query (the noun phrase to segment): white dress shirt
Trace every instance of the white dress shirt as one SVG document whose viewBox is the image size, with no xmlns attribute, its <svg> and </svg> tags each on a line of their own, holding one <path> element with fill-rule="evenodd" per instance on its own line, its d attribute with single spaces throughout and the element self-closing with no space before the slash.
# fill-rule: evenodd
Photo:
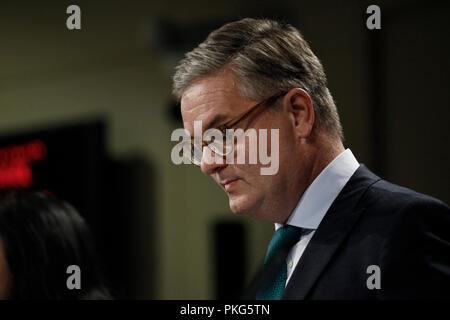
<svg viewBox="0 0 450 320">
<path fill-rule="evenodd" d="M 287 284 L 298 262 L 306 247 L 326 213 L 340 192 L 359 166 L 358 162 L 352 153 L 350 149 L 346 149 L 325 167 L 322 171 L 305 191 L 299 200 L 295 208 L 287 220 L 286 224 L 302 228 L 300 240 L 293 246 L 286 260 L 287 264 Z M 281 224 L 275 223 L 275 230 L 283 226 Z"/>
</svg>

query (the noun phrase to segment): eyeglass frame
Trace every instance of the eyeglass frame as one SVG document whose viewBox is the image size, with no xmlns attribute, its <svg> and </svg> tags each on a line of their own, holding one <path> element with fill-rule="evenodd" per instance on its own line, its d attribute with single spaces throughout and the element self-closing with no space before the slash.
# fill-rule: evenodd
<svg viewBox="0 0 450 320">
<path fill-rule="evenodd" d="M 243 113 L 235 118 L 228 121 L 224 124 L 220 125 L 219 127 L 207 129 L 210 130 L 216 129 L 223 133 L 226 140 L 226 130 L 230 129 L 238 123 L 247 118 L 251 115 L 256 113 L 257 110 L 261 111 L 263 106 L 273 105 L 272 104 L 281 97 L 285 95 L 288 92 L 281 92 L 270 97 L 260 102 Z M 207 143 L 202 139 L 202 153 L 204 147 L 208 147 L 212 152 L 219 153 L 213 150 L 209 146 L 212 142 Z M 191 136 L 191 146 L 190 144 L 191 150 L 195 147 L 195 138 Z M 234 143 L 233 145 L 233 149 L 229 152 L 225 154 L 220 154 L 218 155 L 224 157 L 228 154 L 234 151 Z M 199 166 L 202 164 L 197 164 L 190 160 L 192 165 Z"/>
</svg>

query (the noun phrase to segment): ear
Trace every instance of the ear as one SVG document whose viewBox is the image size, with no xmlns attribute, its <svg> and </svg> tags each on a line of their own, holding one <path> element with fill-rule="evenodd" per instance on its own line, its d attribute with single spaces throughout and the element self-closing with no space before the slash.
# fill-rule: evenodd
<svg viewBox="0 0 450 320">
<path fill-rule="evenodd" d="M 308 93 L 304 90 L 299 88 L 293 88 L 285 95 L 283 100 L 283 104 L 287 111 L 293 124 L 296 134 L 301 138 L 305 138 L 310 136 L 313 126 L 315 119 L 313 104 L 311 98 Z"/>
</svg>

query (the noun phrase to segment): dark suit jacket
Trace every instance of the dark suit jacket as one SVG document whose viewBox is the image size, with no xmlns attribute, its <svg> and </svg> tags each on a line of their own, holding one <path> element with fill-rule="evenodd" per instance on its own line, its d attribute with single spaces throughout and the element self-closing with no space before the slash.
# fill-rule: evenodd
<svg viewBox="0 0 450 320">
<path fill-rule="evenodd" d="M 409 299 L 450 298 L 450 211 L 447 205 L 436 199 L 390 183 L 372 173 L 362 164 L 350 179 L 329 209 L 309 243 L 299 261 L 284 292 L 282 299 Z M 368 289 L 367 280 L 374 272 L 367 274 L 367 267 L 371 265 L 379 266 L 381 289 Z"/>
</svg>

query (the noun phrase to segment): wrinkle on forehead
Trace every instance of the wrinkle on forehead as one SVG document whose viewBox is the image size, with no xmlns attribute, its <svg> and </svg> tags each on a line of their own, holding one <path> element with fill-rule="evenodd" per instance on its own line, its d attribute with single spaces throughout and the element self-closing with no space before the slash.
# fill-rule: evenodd
<svg viewBox="0 0 450 320">
<path fill-rule="evenodd" d="M 195 93 L 191 91 L 186 93 L 186 96 L 183 96 L 182 102 L 186 102 L 181 104 L 183 112 L 189 115 L 195 112 L 200 108 L 204 108 L 214 103 L 218 100 L 222 99 L 222 97 L 232 93 L 232 89 L 219 88 L 212 90 L 204 90 L 196 87 Z M 187 109 L 186 105 L 190 105 L 191 100 L 193 99 L 202 101 L 199 103 L 195 104 L 191 107 Z"/>
<path fill-rule="evenodd" d="M 218 74 L 206 76 L 201 78 L 188 87 L 183 94 L 181 100 L 181 112 L 185 129 L 193 129 L 194 121 L 202 121 L 203 130 L 218 112 L 226 116 L 228 112 L 232 115 L 239 112 L 238 108 L 242 108 L 250 101 L 241 95 L 239 88 L 237 86 L 237 82 L 235 77 L 231 71 L 224 71 Z"/>
<path fill-rule="evenodd" d="M 181 100 L 188 101 L 192 99 L 203 99 L 202 97 L 206 95 L 214 95 L 214 97 L 219 96 L 230 94 L 236 94 L 240 95 L 240 92 L 237 86 L 236 78 L 233 73 L 229 68 L 226 68 L 213 75 L 207 75 L 202 77 L 193 83 L 189 86 L 187 88 L 183 94 Z M 185 111 L 190 112 L 195 111 L 195 107 L 189 110 Z"/>
<path fill-rule="evenodd" d="M 215 100 L 215 96 L 211 95 L 205 99 L 201 99 L 201 102 L 197 104 L 193 104 L 193 106 L 188 109 L 186 107 L 182 108 L 182 112 L 184 123 L 185 129 L 187 126 L 195 121 L 201 121 L 203 122 L 209 118 L 213 112 L 212 106 L 218 102 Z"/>
</svg>

